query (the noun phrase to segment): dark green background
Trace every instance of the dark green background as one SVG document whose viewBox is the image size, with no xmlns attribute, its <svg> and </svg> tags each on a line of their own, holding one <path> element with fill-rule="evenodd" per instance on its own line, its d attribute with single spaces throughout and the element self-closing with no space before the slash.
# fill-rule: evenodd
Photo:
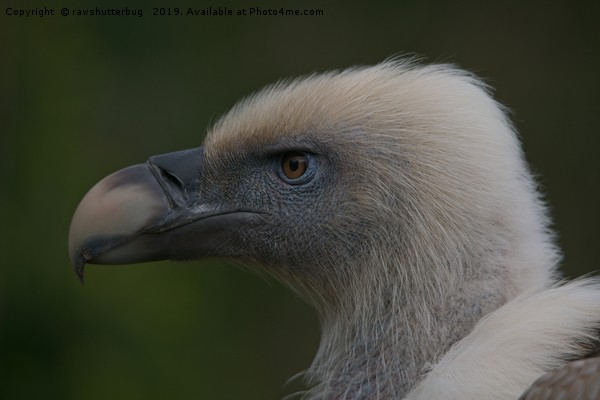
<svg viewBox="0 0 600 400">
<path fill-rule="evenodd" d="M 496 97 L 511 109 L 529 160 L 547 196 L 565 256 L 563 270 L 572 277 L 598 268 L 600 177 L 598 116 L 600 109 L 600 3 L 567 1 L 495 2 L 398 1 L 367 6 L 341 2 L 287 3 L 286 7 L 323 8 L 324 17 L 152 17 L 152 4 L 143 5 L 144 17 L 52 17 L 21 19 L 5 15 L 5 7 L 22 7 L 25 2 L 2 2 L 0 21 L 0 399 L 187 399 L 274 399 L 299 389 L 298 383 L 283 387 L 288 377 L 308 367 L 318 344 L 318 323 L 311 310 L 276 282 L 267 282 L 247 271 L 215 263 L 160 263 L 120 267 L 89 266 L 84 287 L 78 283 L 67 260 L 66 241 L 71 214 L 87 189 L 108 173 L 156 154 L 200 145 L 206 126 L 243 96 L 279 78 L 354 65 L 375 63 L 398 53 L 417 53 L 432 61 L 450 61 L 477 73 L 497 89 Z M 66 1 L 55 5 L 32 0 L 29 7 L 93 7 L 101 3 Z M 207 7 L 185 0 L 156 6 Z M 237 0 L 211 5 L 243 6 Z M 252 4 L 266 8 L 272 5 L 261 0 Z"/>
</svg>

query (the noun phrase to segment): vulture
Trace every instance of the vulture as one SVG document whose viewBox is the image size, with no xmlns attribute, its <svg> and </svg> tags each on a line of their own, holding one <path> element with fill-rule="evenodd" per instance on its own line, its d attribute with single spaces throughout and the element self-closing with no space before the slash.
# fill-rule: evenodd
<svg viewBox="0 0 600 400">
<path fill-rule="evenodd" d="M 382 63 L 280 81 L 242 100 L 210 127 L 201 147 L 149 157 L 147 162 L 120 170 L 100 181 L 84 196 L 74 214 L 69 231 L 69 254 L 77 274 L 83 280 L 84 264 L 124 264 L 160 260 L 225 259 L 277 278 L 317 310 L 321 325 L 321 340 L 315 359 L 304 374 L 307 386 L 302 399 L 527 399 L 600 398 L 599 362 L 592 358 L 599 349 L 600 313 L 600 280 L 590 277 L 563 282 L 556 269 L 561 256 L 555 243 L 547 208 L 523 155 L 518 136 L 503 107 L 494 100 L 488 87 L 473 75 L 451 65 L 425 65 L 412 60 L 392 59 Z"/>
</svg>

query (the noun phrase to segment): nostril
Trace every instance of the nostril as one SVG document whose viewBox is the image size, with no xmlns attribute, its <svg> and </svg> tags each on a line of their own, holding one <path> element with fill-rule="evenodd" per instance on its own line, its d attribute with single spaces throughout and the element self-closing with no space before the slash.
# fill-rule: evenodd
<svg viewBox="0 0 600 400">
<path fill-rule="evenodd" d="M 182 181 L 174 174 L 169 171 L 163 169 L 159 167 L 160 174 L 163 179 L 169 182 L 174 185 L 179 189 L 183 191 L 184 190 L 184 186 Z"/>
<path fill-rule="evenodd" d="M 189 199 L 198 187 L 201 172 L 199 167 L 202 165 L 203 153 L 202 147 L 153 156 L 148 159 L 147 164 L 150 169 L 168 197 L 173 207 L 184 206 Z"/>
<path fill-rule="evenodd" d="M 167 197 L 172 208 L 176 208 L 184 204 L 189 199 L 183 182 L 173 173 L 149 161 L 147 164 L 153 175 Z"/>
</svg>

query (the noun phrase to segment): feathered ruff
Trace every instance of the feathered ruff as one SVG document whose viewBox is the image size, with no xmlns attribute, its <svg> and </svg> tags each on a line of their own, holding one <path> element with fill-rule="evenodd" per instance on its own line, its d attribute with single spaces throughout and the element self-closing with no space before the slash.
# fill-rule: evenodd
<svg viewBox="0 0 600 400">
<path fill-rule="evenodd" d="M 531 295 L 520 295 L 481 320 L 471 333 L 451 348 L 408 396 L 406 400 L 444 399 L 516 399 L 541 375 L 574 359 L 581 358 L 597 345 L 600 326 L 600 278 L 585 278 L 547 289 Z"/>
</svg>

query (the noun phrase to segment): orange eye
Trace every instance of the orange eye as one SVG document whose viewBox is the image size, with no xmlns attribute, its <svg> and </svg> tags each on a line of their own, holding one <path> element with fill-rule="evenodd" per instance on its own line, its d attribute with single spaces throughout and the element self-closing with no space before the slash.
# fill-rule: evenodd
<svg viewBox="0 0 600 400">
<path fill-rule="evenodd" d="M 307 158 L 303 154 L 296 152 L 291 152 L 284 154 L 282 161 L 282 168 L 285 175 L 288 179 L 296 179 L 302 176 L 306 171 L 308 166 L 308 162 Z"/>
</svg>

